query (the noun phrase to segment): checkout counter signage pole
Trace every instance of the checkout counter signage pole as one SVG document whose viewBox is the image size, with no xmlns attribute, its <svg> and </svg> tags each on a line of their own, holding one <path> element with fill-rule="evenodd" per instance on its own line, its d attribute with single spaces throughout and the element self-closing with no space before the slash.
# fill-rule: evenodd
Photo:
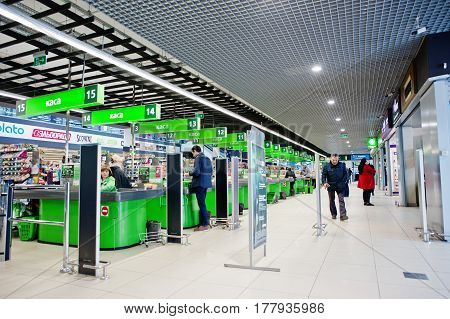
<svg viewBox="0 0 450 319">
<path fill-rule="evenodd" d="M 79 265 L 78 269 L 80 274 L 97 276 L 97 269 L 99 269 L 100 235 L 100 175 L 101 147 L 97 144 L 81 145 L 80 168 L 79 207 Z"/>
<path fill-rule="evenodd" d="M 222 222 L 226 222 L 228 218 L 228 185 L 227 178 L 228 172 L 227 163 L 228 159 L 221 159 L 217 158 L 215 165 L 215 171 L 216 205 L 216 215 L 218 220 Z"/>
<path fill-rule="evenodd" d="M 201 118 L 188 118 L 186 119 L 179 119 L 159 121 L 143 122 L 136 123 L 135 128 L 135 133 L 140 134 L 151 134 L 166 133 L 182 131 L 196 130 L 200 130 L 200 126 Z"/>
<path fill-rule="evenodd" d="M 141 105 L 119 108 L 110 109 L 95 111 L 82 114 L 82 122 L 83 126 L 91 126 L 112 124 L 119 123 L 125 123 L 142 121 L 153 120 L 160 120 L 161 116 L 161 108 L 159 104 L 150 104 L 146 105 Z"/>
<path fill-rule="evenodd" d="M 16 115 L 19 117 L 28 117 L 48 114 L 66 111 L 73 109 L 77 109 L 104 104 L 104 89 L 103 85 L 97 84 L 81 87 L 65 91 L 58 92 L 27 99 L 24 101 L 16 101 Z"/>
<path fill-rule="evenodd" d="M 177 243 L 182 243 L 183 227 L 184 222 L 183 219 L 183 178 L 182 174 L 183 170 L 182 154 L 178 153 L 176 154 L 167 154 L 167 185 L 166 189 L 167 211 L 167 237 L 168 242 Z"/>
</svg>

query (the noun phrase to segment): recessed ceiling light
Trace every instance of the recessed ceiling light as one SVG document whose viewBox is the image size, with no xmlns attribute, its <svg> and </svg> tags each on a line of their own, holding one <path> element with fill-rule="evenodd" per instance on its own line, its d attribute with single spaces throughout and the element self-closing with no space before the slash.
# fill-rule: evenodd
<svg viewBox="0 0 450 319">
<path fill-rule="evenodd" d="M 319 65 L 314 65 L 311 69 L 312 71 L 317 73 L 321 71 L 322 71 L 322 67 Z"/>
<path fill-rule="evenodd" d="M 327 101 L 327 104 L 330 105 L 334 105 L 335 103 L 336 102 L 332 99 L 331 99 Z"/>
<path fill-rule="evenodd" d="M 341 121 L 341 118 L 337 117 L 335 120 L 337 121 Z"/>
<path fill-rule="evenodd" d="M 348 144 L 351 142 L 347 141 L 345 142 Z"/>
<path fill-rule="evenodd" d="M 344 132 L 345 132 L 345 129 L 343 128 L 339 131 Z"/>
<path fill-rule="evenodd" d="M 351 147 L 351 145 L 348 145 L 348 147 Z"/>
</svg>

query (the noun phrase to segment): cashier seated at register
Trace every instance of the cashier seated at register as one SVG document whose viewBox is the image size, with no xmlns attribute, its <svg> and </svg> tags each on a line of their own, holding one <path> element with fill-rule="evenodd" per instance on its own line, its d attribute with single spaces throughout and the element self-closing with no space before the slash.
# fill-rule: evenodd
<svg viewBox="0 0 450 319">
<path fill-rule="evenodd" d="M 122 157 L 116 154 L 113 154 L 111 158 L 111 164 L 110 166 L 112 174 L 115 180 L 115 185 L 118 190 L 122 188 L 132 188 L 132 186 L 129 180 L 125 174 L 123 170 L 123 161 L 124 161 Z"/>
<path fill-rule="evenodd" d="M 115 192 L 117 191 L 115 178 L 112 175 L 111 168 L 107 165 L 103 165 L 101 168 L 101 191 L 104 192 Z"/>
</svg>

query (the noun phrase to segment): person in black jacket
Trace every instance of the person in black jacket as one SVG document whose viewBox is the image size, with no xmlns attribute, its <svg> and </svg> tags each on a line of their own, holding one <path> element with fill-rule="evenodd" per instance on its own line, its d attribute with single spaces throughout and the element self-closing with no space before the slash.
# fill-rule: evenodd
<svg viewBox="0 0 450 319">
<path fill-rule="evenodd" d="M 338 193 L 339 204 L 340 220 L 347 220 L 348 218 L 344 198 L 344 193 L 346 189 L 348 181 L 348 172 L 345 163 L 339 162 L 339 158 L 338 154 L 332 154 L 330 162 L 324 165 L 322 173 L 322 184 L 328 192 L 330 204 L 330 211 L 333 219 L 336 219 L 337 215 L 337 211 L 335 203 L 335 194 Z"/>
<path fill-rule="evenodd" d="M 111 158 L 111 163 L 110 168 L 112 172 L 112 176 L 114 177 L 116 186 L 117 189 L 122 188 L 132 188 L 131 184 L 129 180 L 125 174 L 122 168 L 123 166 L 123 161 L 122 157 L 116 154 L 113 154 Z"/>
<path fill-rule="evenodd" d="M 293 181 L 289 181 L 290 185 L 290 195 L 293 196 L 295 195 L 294 184 L 295 186 L 296 177 L 295 172 L 289 167 L 286 172 L 285 177 L 286 178 L 293 178 Z"/>
<path fill-rule="evenodd" d="M 210 159 L 204 155 L 199 145 L 192 146 L 192 153 L 195 159 L 194 166 L 194 170 L 190 174 L 193 178 L 192 177 L 191 189 L 195 192 L 200 212 L 199 221 L 200 219 L 200 225 L 193 230 L 196 231 L 203 231 L 209 229 L 209 218 L 205 200 L 206 200 L 207 189 L 212 187 L 212 164 Z"/>
</svg>

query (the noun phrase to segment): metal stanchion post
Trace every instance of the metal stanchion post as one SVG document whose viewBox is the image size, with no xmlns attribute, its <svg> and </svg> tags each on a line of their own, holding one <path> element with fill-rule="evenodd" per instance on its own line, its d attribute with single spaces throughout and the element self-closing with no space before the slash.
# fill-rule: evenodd
<svg viewBox="0 0 450 319">
<path fill-rule="evenodd" d="M 315 160 L 316 180 L 316 199 L 317 215 L 316 234 L 317 236 L 321 236 L 323 231 L 322 226 L 321 205 L 321 198 L 320 177 L 320 158 L 318 153 L 316 153 L 315 156 Z"/>
<path fill-rule="evenodd" d="M 63 237 L 63 262 L 62 267 L 60 271 L 63 273 L 73 273 L 73 268 L 70 264 L 69 257 L 69 239 L 70 231 L 69 227 L 70 223 L 70 183 L 66 181 L 65 188 L 64 210 L 64 214 Z"/>
</svg>

